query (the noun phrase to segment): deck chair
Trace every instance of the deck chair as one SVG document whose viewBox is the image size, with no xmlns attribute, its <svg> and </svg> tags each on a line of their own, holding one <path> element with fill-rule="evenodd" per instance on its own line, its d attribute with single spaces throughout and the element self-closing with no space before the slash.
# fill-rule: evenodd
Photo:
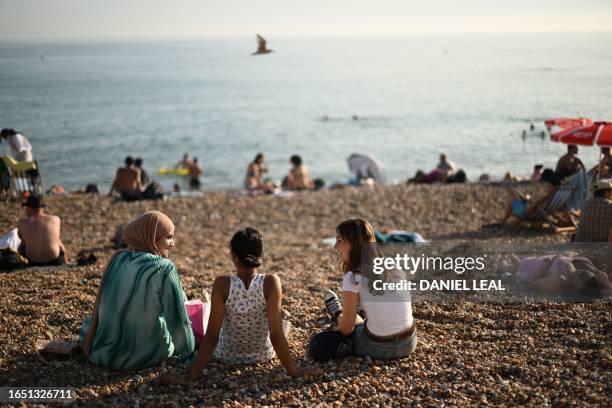
<svg viewBox="0 0 612 408">
<path fill-rule="evenodd" d="M 525 224 L 529 224 L 533 227 L 543 230 L 549 229 L 557 233 L 570 233 L 576 231 L 578 220 L 578 214 L 573 211 L 568 210 L 567 205 L 570 198 L 574 192 L 576 186 L 572 185 L 563 185 L 555 192 L 545 207 L 538 207 L 536 212 L 526 217 L 521 218 L 513 229 L 518 230 Z"/>
<path fill-rule="evenodd" d="M 2 160 L 6 168 L 8 168 L 10 175 L 10 188 L 14 193 L 29 192 L 39 194 L 43 194 L 44 191 L 41 177 L 38 168 L 38 164 L 36 161 L 28 162 L 19 162 L 13 159 L 12 157 L 5 155 Z"/>
</svg>

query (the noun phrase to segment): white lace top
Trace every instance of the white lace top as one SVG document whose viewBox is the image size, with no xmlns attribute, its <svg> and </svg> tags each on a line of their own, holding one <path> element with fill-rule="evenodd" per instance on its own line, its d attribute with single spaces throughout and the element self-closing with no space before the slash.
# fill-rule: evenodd
<svg viewBox="0 0 612 408">
<path fill-rule="evenodd" d="M 264 274 L 257 274 L 253 279 L 247 291 L 240 277 L 233 275 L 231 279 L 229 295 L 226 304 L 225 314 L 220 333 L 219 340 L 213 355 L 215 359 L 223 362 L 235 364 L 244 364 L 268 361 L 276 356 L 270 340 L 267 312 L 267 303 L 263 293 Z"/>
</svg>

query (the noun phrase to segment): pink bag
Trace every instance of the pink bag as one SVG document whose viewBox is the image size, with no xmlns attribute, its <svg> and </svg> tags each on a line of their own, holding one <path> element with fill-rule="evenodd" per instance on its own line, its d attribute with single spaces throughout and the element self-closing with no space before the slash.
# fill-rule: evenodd
<svg viewBox="0 0 612 408">
<path fill-rule="evenodd" d="M 196 345 L 199 345 L 206 331 L 210 312 L 210 299 L 208 293 L 204 292 L 205 301 L 198 299 L 196 299 L 185 302 L 187 313 L 191 321 L 191 323 Z"/>
</svg>

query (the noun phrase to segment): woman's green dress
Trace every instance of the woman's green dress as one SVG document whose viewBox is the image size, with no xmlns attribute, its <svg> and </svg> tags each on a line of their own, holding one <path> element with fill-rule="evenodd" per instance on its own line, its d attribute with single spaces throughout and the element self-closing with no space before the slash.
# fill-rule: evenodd
<svg viewBox="0 0 612 408">
<path fill-rule="evenodd" d="M 109 267 L 101 289 L 98 309 L 99 313 L 99 321 L 93 342 L 89 359 L 94 364 L 118 370 L 131 370 L 157 366 L 174 354 L 184 358 L 193 352 L 195 343 L 190 321 L 184 303 L 186 299 L 176 268 L 171 260 L 146 252 L 124 252 L 117 255 Z M 80 339 L 82 344 L 91 320 L 88 315 L 81 328 Z"/>
</svg>

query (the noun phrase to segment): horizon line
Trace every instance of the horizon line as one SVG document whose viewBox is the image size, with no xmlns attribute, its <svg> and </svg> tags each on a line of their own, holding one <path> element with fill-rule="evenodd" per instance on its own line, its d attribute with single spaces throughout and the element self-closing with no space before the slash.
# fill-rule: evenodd
<svg viewBox="0 0 612 408">
<path fill-rule="evenodd" d="M 423 32 L 401 33 L 277 33 L 260 31 L 268 38 L 365 38 L 369 37 L 378 38 L 427 37 L 450 36 L 506 35 L 549 35 L 612 34 L 612 28 L 608 29 L 582 30 L 569 30 L 563 31 L 551 30 L 529 31 L 469 31 L 447 32 Z M 0 43 L 41 42 L 81 42 L 85 41 L 100 42 L 108 41 L 113 42 L 136 41 L 168 41 L 191 40 L 232 39 L 242 38 L 255 35 L 255 32 L 242 34 L 212 34 L 187 36 L 108 36 L 104 37 L 94 36 L 85 36 L 77 37 L 69 36 L 47 37 L 6 37 L 0 38 Z"/>
</svg>

